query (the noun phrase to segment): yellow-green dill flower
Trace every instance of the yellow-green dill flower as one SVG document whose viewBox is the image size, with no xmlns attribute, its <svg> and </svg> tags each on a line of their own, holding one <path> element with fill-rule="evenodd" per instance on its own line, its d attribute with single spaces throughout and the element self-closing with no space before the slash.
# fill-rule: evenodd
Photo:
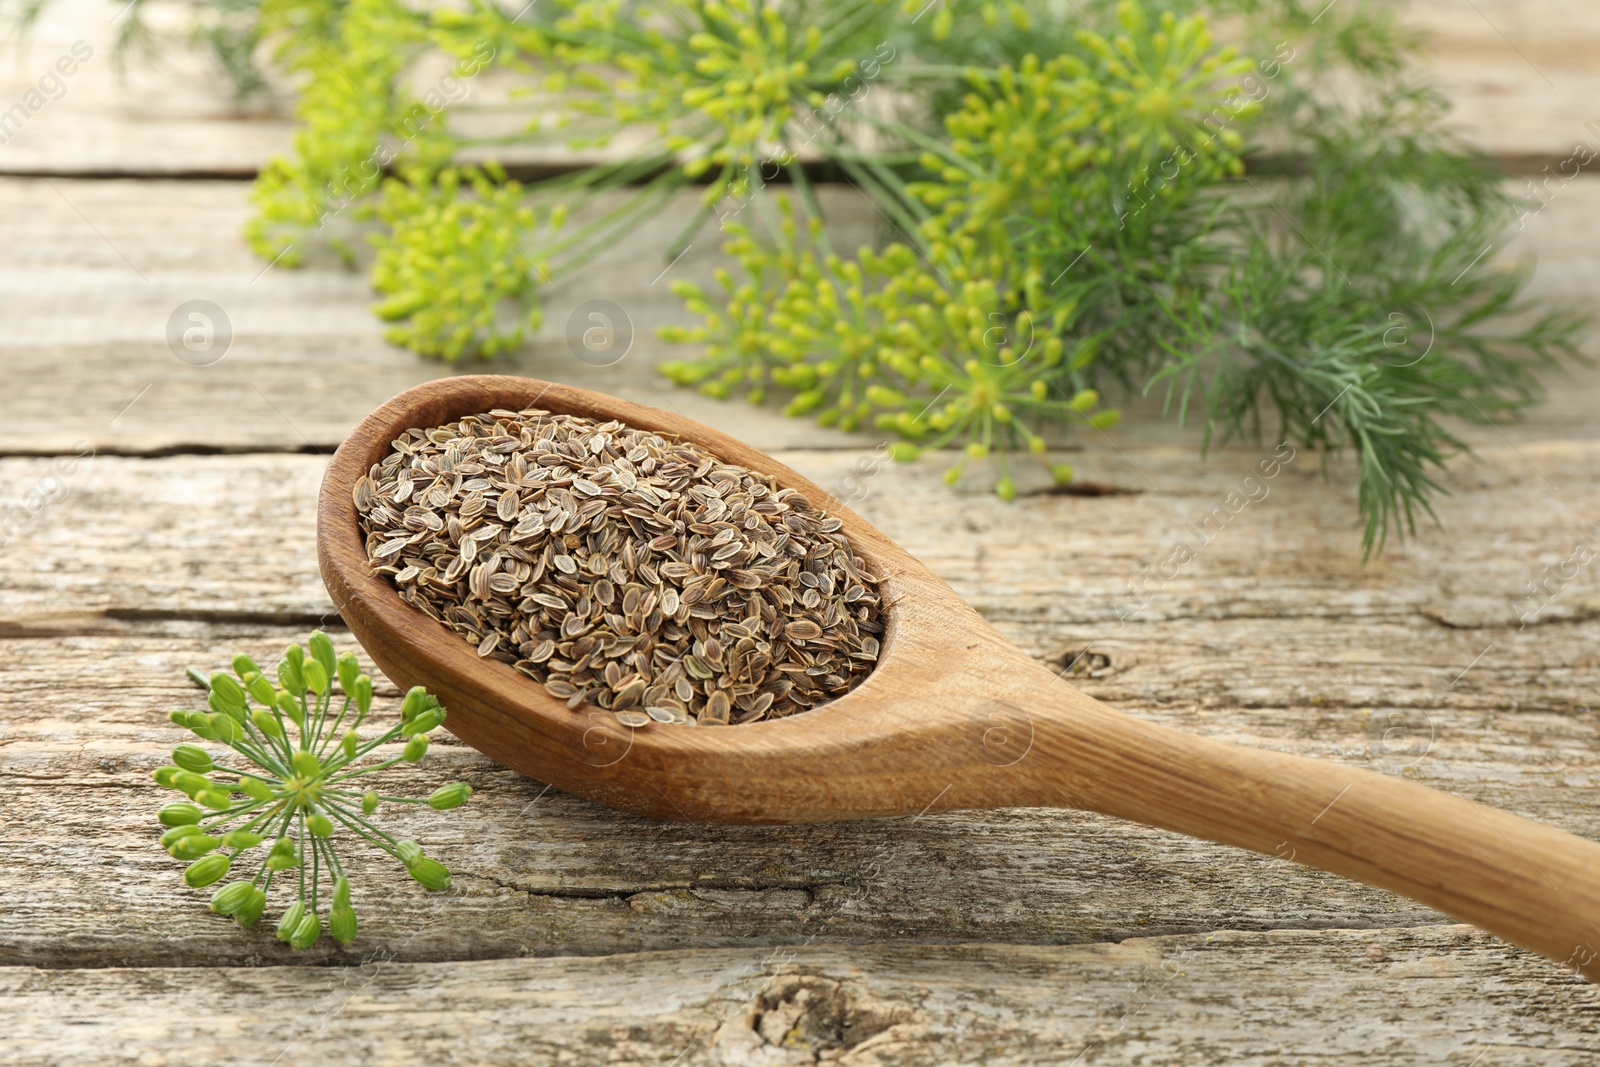
<svg viewBox="0 0 1600 1067">
<path fill-rule="evenodd" d="M 190 861 L 183 878 L 193 888 L 209 887 L 244 865 L 247 853 L 255 859 L 255 873 L 214 891 L 210 908 L 248 927 L 261 918 L 275 877 L 286 871 L 295 897 L 277 925 L 278 935 L 294 949 L 306 949 L 320 937 L 325 912 L 329 932 L 342 944 L 355 938 L 357 923 L 338 847 L 358 836 L 397 857 L 416 881 L 433 890 L 448 887 L 449 873 L 411 841 L 399 841 L 368 820 L 379 801 L 428 805 L 439 811 L 460 805 L 472 794 L 465 782 L 449 783 L 425 798 L 382 795 L 360 787 L 359 778 L 401 762 L 402 757 L 383 751 L 408 736 L 405 751 L 411 762 L 420 762 L 426 753 L 427 732 L 445 721 L 445 709 L 420 687 L 407 694 L 401 720 L 363 742 L 354 727 L 370 709 L 371 682 L 352 655 L 337 656 L 328 635 L 315 631 L 305 647 L 292 645 L 278 662 L 277 687 L 258 684 L 260 669 L 247 656 L 234 657 L 235 679 L 221 672 L 208 679 L 190 672 L 222 710 L 196 721 L 185 714 L 172 717 L 206 740 L 224 740 L 230 751 L 221 755 L 189 743 L 175 747 L 172 764 L 154 773 L 158 784 L 184 792 L 200 802 L 170 804 L 160 809 L 161 843 L 175 858 Z M 217 720 L 237 724 L 227 739 L 214 734 Z"/>
</svg>

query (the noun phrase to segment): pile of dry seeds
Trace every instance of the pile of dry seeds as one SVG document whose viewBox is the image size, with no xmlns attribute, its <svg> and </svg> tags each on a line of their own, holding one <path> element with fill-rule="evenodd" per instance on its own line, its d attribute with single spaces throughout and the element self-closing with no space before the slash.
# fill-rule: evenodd
<svg viewBox="0 0 1600 1067">
<path fill-rule="evenodd" d="M 353 491 L 374 570 L 390 576 L 405 600 L 463 636 L 484 656 L 510 663 L 574 709 L 585 703 L 613 710 L 621 723 L 741 724 L 796 713 L 846 693 L 874 668 L 882 627 L 876 580 L 853 550 L 838 521 L 813 509 L 805 498 L 746 468 L 722 462 L 696 445 L 623 425 L 529 409 L 473 415 L 446 426 L 408 430 Z"/>
</svg>

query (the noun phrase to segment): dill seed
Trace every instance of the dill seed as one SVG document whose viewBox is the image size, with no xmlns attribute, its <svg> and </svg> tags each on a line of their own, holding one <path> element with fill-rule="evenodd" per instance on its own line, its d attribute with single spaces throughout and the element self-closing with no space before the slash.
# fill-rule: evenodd
<svg viewBox="0 0 1600 1067">
<path fill-rule="evenodd" d="M 404 600 L 475 645 L 480 656 L 506 662 L 574 709 L 587 705 L 609 709 L 624 724 L 739 724 L 801 712 L 850 691 L 874 668 L 883 630 L 877 580 L 854 552 L 839 522 L 764 475 L 726 463 L 691 443 L 624 425 L 529 409 L 472 415 L 445 426 L 407 430 L 353 490 L 371 565 L 395 584 Z"/>
</svg>

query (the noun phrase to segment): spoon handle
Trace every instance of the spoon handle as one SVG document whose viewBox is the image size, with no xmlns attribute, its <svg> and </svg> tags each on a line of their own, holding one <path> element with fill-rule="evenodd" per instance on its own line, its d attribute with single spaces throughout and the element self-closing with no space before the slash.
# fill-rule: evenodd
<svg viewBox="0 0 1600 1067">
<path fill-rule="evenodd" d="M 1600 843 L 1395 776 L 1380 774 L 1335 762 L 1234 745 L 1177 731 L 1116 711 L 1060 683 L 1029 696 L 1046 698 L 1029 713 L 1033 751 L 1006 770 L 1035 778 L 1029 791 L 1038 803 L 1083 808 L 1299 862 L 1398 893 L 1555 960 L 1593 980 L 1600 980 Z"/>
</svg>

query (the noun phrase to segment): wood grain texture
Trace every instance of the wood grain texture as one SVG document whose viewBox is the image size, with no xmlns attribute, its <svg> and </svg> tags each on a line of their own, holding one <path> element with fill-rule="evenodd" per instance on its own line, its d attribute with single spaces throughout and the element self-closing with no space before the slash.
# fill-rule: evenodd
<svg viewBox="0 0 1600 1067">
<path fill-rule="evenodd" d="M 1144 491 L 1090 498 L 1038 493 L 1007 506 L 979 487 L 953 493 L 940 482 L 941 457 L 881 466 L 865 477 L 857 511 L 918 557 L 998 625 L 1032 628 L 1008 633 L 1039 655 L 1109 640 L 1135 625 L 1257 620 L 1284 629 L 1284 619 L 1383 626 L 1382 637 L 1366 643 L 1343 634 L 1335 646 L 1301 642 L 1291 631 L 1250 669 L 1268 671 L 1286 660 L 1307 671 L 1306 696 L 1322 695 L 1335 678 L 1360 702 L 1383 696 L 1383 682 L 1364 676 L 1363 660 L 1382 662 L 1392 641 L 1436 652 L 1397 666 L 1408 683 L 1435 685 L 1453 701 L 1503 662 L 1491 654 L 1452 687 L 1455 677 L 1491 638 L 1549 666 L 1532 637 L 1572 655 L 1582 645 L 1566 645 L 1600 610 L 1591 567 L 1556 586 L 1543 609 L 1519 629 L 1526 584 L 1562 562 L 1592 533 L 1600 444 L 1554 441 L 1485 449 L 1478 461 L 1458 461 L 1445 478 L 1440 521 L 1362 569 L 1349 471 L 1335 468 L 1331 482 L 1300 458 L 1283 470 L 1263 499 L 1242 509 L 1203 545 L 1195 531 L 1249 474 L 1263 454 L 1241 447 L 1205 460 L 1181 449 L 1087 449 L 1072 458 L 1085 477 Z M 161 458 L 94 457 L 61 474 L 62 458 L 0 458 L 0 476 L 22 521 L 4 547 L 16 564 L 0 576 L 5 618 L 140 616 L 294 615 L 315 620 L 331 606 L 315 572 L 312 515 L 325 460 L 317 456 L 255 455 Z M 784 451 L 776 456 L 826 488 L 844 495 L 865 453 Z M 1203 550 L 1170 581 L 1145 572 L 1166 560 L 1180 541 Z M 1537 680 L 1572 705 L 1583 704 L 1581 685 L 1556 671 Z M 63 482 L 66 498 L 29 510 L 27 491 Z M 1592 657 L 1574 656 L 1574 669 L 1591 667 Z"/>
<path fill-rule="evenodd" d="M 468 808 L 442 819 L 396 817 L 455 870 L 460 897 L 422 915 L 422 892 L 378 867 L 362 878 L 363 944 L 411 959 L 615 951 L 701 944 L 905 937 L 932 940 L 1066 941 L 1116 939 L 1145 930 L 1389 925 L 1429 921 L 1430 912 L 1388 895 L 1281 862 L 1081 813 L 1038 811 L 930 815 L 920 819 L 787 828 L 677 826 L 621 817 L 496 767 L 468 749 L 438 746 L 424 773 L 405 777 L 407 791 L 425 791 L 446 778 L 465 778 L 479 790 Z M 64 943 L 82 965 L 226 964 L 244 950 L 281 963 L 292 956 L 269 937 L 243 945 L 233 928 L 195 913 L 201 895 L 180 888 L 178 867 L 157 848 L 154 814 L 164 797 L 145 778 L 183 736 L 160 713 L 195 701 L 181 668 L 218 666 L 228 650 L 268 656 L 304 629 L 219 622 L 111 623 L 120 634 L 14 637 L 0 651 L 18 665 L 0 697 L 0 772 L 13 800 L 0 822 L 22 864 L 0 879 L 16 920 L 0 941 L 0 962 L 59 964 Z M 1154 720 L 1351 765 L 1388 770 L 1590 834 L 1600 831 L 1594 717 L 1529 707 L 1544 694 L 1528 682 L 1489 685 L 1490 708 L 1427 706 L 1429 686 L 1401 687 L 1406 703 L 1389 711 L 1433 740 L 1429 750 L 1393 744 L 1385 713 L 1295 699 L 1293 668 L 1227 689 L 1242 664 L 1231 656 L 1198 695 L 1193 686 L 1222 646 L 1263 647 L 1272 633 L 1257 620 L 1210 623 L 1176 643 L 1162 624 L 1129 647 L 1161 647 L 1179 672 L 1129 670 L 1152 698 L 1131 703 Z M 1084 684 L 1107 699 L 1135 683 L 1088 679 Z M 1339 634 L 1304 618 L 1295 624 L 1321 639 Z M 1426 651 L 1415 644 L 1392 650 L 1397 663 Z M 1263 706 L 1264 691 L 1277 687 L 1285 706 Z"/>
<path fill-rule="evenodd" d="M 1508 598 L 1580 538 L 1600 470 L 1590 444 L 1499 449 L 1454 473 L 1443 532 L 1434 531 L 1377 567 L 1360 571 L 1341 493 L 1293 466 L 1144 609 L 1114 628 L 1126 587 L 1249 469 L 1255 455 L 1236 452 L 1204 464 L 1185 451 L 1099 452 L 1078 461 L 1095 478 L 1134 462 L 1161 490 L 1116 498 L 1031 497 L 1009 507 L 980 492 L 952 499 L 933 463 L 883 469 L 858 507 L 976 601 L 1003 634 L 1049 662 L 1087 650 L 1077 682 L 1094 696 L 1187 731 L 1399 773 L 1590 836 L 1600 834 L 1600 758 L 1593 574 L 1572 581 L 1538 623 L 1518 632 Z M 237 649 L 266 657 L 331 608 L 315 577 L 311 512 L 323 461 L 313 456 L 97 457 L 71 479 L 72 492 L 7 546 L 6 625 L 7 686 L 0 696 L 6 776 L 27 798 L 4 836 L 56 825 L 43 867 L 29 867 L 16 887 L 43 886 L 5 960 L 46 961 L 67 938 L 88 962 L 225 962 L 238 946 L 226 925 L 207 937 L 168 942 L 194 905 L 153 843 L 156 796 L 139 782 L 181 736 L 161 712 L 193 698 L 180 673 Z M 615 818 L 569 797 L 526 826 L 514 817 L 540 790 L 522 779 L 481 778 L 474 756 L 438 776 L 462 774 L 486 790 L 458 815 L 489 818 L 471 838 L 520 842 L 495 853 L 440 841 L 471 893 L 412 947 L 420 954 L 611 951 L 756 938 L 802 940 L 820 924 L 843 938 L 1050 940 L 1126 936 L 1153 922 L 1162 929 L 1416 923 L 1430 914 L 1393 897 L 1288 865 L 1091 816 L 1052 812 L 929 816 L 921 821 L 792 830 L 668 827 Z M 859 457 L 827 452 L 783 456 L 823 485 L 835 484 Z M 27 487 L 49 471 L 51 459 L 0 460 L 0 483 Z M 154 881 L 79 878 L 99 866 L 95 848 Z M 129 812 L 114 835 L 97 833 L 108 795 Z M 378 919 L 363 936 L 390 947 L 405 927 Z M 645 914 L 617 904 L 638 895 L 663 907 Z M 1551 493 L 1528 459 L 1562 486 Z M 262 629 L 261 613 L 287 624 Z M 70 902 L 90 891 L 82 914 Z"/>
<path fill-rule="evenodd" d="M 469 805 L 447 819 L 383 809 L 385 827 L 415 837 L 451 868 L 455 881 L 447 898 L 431 897 L 367 849 L 346 848 L 363 932 L 355 950 L 410 961 L 592 954 L 699 947 L 874 941 L 1082 943 L 1181 930 L 1415 926 L 1444 921 L 1437 914 L 1388 894 L 1292 865 L 1084 813 L 1053 811 L 931 814 L 917 819 L 780 827 L 725 827 L 660 823 L 615 813 L 509 772 L 462 745 L 437 745 L 420 771 L 396 775 L 396 788 L 421 794 L 447 779 L 465 779 L 477 790 Z M 0 837 L 23 860 L 4 879 L 8 920 L 0 930 L 0 963 L 46 966 L 229 966 L 247 957 L 261 965 L 337 961 L 348 955 L 326 939 L 306 953 L 292 953 L 265 929 L 246 934 L 204 911 L 205 893 L 183 889 L 180 866 L 159 848 L 154 813 L 164 799 L 147 781 L 178 737 L 153 714 L 134 724 L 79 724 L 54 716 L 6 731 L 0 773 L 13 798 Z M 135 646 L 149 663 L 164 658 L 148 637 Z M 83 694 L 90 708 L 115 699 L 102 692 Z M 138 654 L 131 648 L 111 650 L 122 663 Z"/>
<path fill-rule="evenodd" d="M 458 873 L 452 900 L 427 900 L 404 880 L 373 872 L 354 957 L 321 950 L 296 960 L 269 936 L 248 940 L 202 908 L 156 845 L 147 772 L 180 737 L 160 712 L 189 699 L 180 671 L 240 649 L 266 655 L 330 612 L 315 572 L 311 512 L 325 454 L 379 401 L 442 370 L 382 344 L 363 277 L 327 264 L 263 274 L 235 236 L 248 211 L 241 182 L 0 181 L 0 281 L 14 310 L 1 337 L 0 455 L 101 453 L 0 549 L 0 838 L 13 860 L 0 874 L 0 964 L 24 964 L 0 974 L 9 1056 L 32 1063 L 244 1059 L 288 1013 L 312 1013 L 316 1053 L 340 1062 L 428 1055 L 438 1062 L 669 1062 L 698 1037 L 714 1048 L 726 1009 L 739 1009 L 734 1053 L 689 1050 L 688 1062 L 1068 1062 L 1093 1037 L 1088 1063 L 1596 1063 L 1591 989 L 1566 973 L 1390 894 L 1272 859 L 1084 813 L 1032 809 L 804 827 L 671 826 L 618 815 L 497 768 L 461 745 L 441 745 L 412 788 L 463 775 L 482 788 L 467 808 L 419 827 Z M 1131 493 L 1094 499 L 1032 496 L 1009 508 L 977 489 L 952 494 L 937 482 L 938 460 L 876 470 L 875 443 L 668 389 L 672 405 L 779 456 L 834 493 L 865 485 L 856 510 L 912 550 L 1041 664 L 1076 662 L 1075 681 L 1097 699 L 1202 735 L 1401 774 L 1586 835 L 1600 837 L 1600 587 L 1585 566 L 1520 630 L 1521 593 L 1593 536 L 1600 373 L 1583 371 L 1525 424 L 1479 434 L 1484 462 L 1453 465 L 1443 522 L 1365 571 L 1356 565 L 1349 470 L 1336 465 L 1331 486 L 1298 461 L 1171 580 L 1138 582 L 1219 505 L 1263 450 L 1247 448 L 1201 463 L 1188 436 L 1136 413 L 1109 441 L 1071 442 L 1080 476 Z M 1529 170 L 1564 157 L 1592 117 L 1592 4 L 1414 3 L 1442 34 L 1439 68 L 1479 141 Z M 123 86 L 77 80 L 0 153 L 0 170 L 248 170 L 288 142 L 283 114 L 233 118 L 228 104 L 178 66 Z M 657 403 L 655 323 L 680 320 L 667 281 L 709 275 L 715 244 L 698 245 L 654 287 L 676 219 L 665 216 L 607 254 L 587 279 L 547 294 L 547 329 L 507 367 Z M 795 1012 L 799 986 L 781 985 L 762 1016 L 801 1023 L 802 1041 L 784 1050 L 746 1019 L 780 947 L 815 940 L 803 970 L 927 1012 L 931 1030 L 861 1048 L 823 1013 Z M 1538 253 L 1537 293 L 1587 301 L 1596 289 L 1600 182 L 1561 183 L 1505 254 Z M 576 365 L 561 338 L 570 310 L 592 295 L 623 303 L 644 346 L 604 372 Z M 208 369 L 178 364 L 160 337 L 168 313 L 192 296 L 218 300 L 244 324 L 227 359 Z M 1173 1000 L 1156 956 L 1138 967 L 1092 961 L 1151 951 L 1141 933 L 1224 930 Z M 387 983 L 329 1013 L 328 986 L 351 971 L 217 966 L 390 958 Z M 509 1046 L 471 1012 L 414 1006 L 440 980 L 492 1001 Z M 0 515 L 50 473 L 51 459 L 0 459 Z M 873 237 L 875 221 L 855 193 L 838 189 L 829 221 L 845 246 Z M 38 76 L 28 52 L 15 68 L 10 101 Z M 64 33 L 110 17 L 80 6 Z M 121 460 L 114 453 L 246 452 Z M 937 948 L 913 941 L 1029 944 Z"/>
<path fill-rule="evenodd" d="M 65 81 L 66 92 L 37 109 L 0 153 L 0 173 L 183 175 L 248 175 L 293 143 L 292 96 L 280 82 L 273 96 L 241 108 L 232 98 L 230 87 L 203 52 L 184 48 L 188 12 L 175 0 L 144 4 L 149 23 L 167 46 L 159 60 L 135 56 L 121 78 L 112 57 L 122 4 L 111 0 L 54 0 L 28 41 L 0 71 L 0 101 L 15 103 L 78 41 L 92 50 L 92 57 Z M 1576 139 L 1599 143 L 1582 125 L 1600 119 L 1593 103 L 1600 93 L 1591 58 L 1600 42 L 1600 14 L 1579 0 L 1409 0 L 1404 18 L 1433 38 L 1421 66 L 1455 104 L 1454 120 L 1474 143 L 1532 173 L 1565 159 Z M 467 81 L 467 95 L 449 107 L 450 120 L 466 136 L 489 136 L 515 130 L 530 112 L 526 103 L 509 98 L 510 81 L 491 72 Z M 575 155 L 560 145 L 514 148 L 500 156 L 513 162 L 562 163 Z M 435 85 L 442 71 L 425 64 L 415 83 L 424 89 Z"/>
<path fill-rule="evenodd" d="M 665 251 L 697 205 L 689 192 L 585 269 L 543 293 L 545 325 L 523 350 L 493 363 L 448 367 L 385 344 L 365 272 L 318 260 L 300 270 L 270 269 L 251 255 L 238 235 L 248 215 L 247 188 L 233 183 L 0 180 L 0 225 L 13 239 L 0 248 L 0 287 L 27 312 L 10 320 L 0 342 L 9 387 L 0 396 L 0 454 L 70 453 L 84 443 L 99 450 L 146 454 L 180 451 L 303 451 L 329 454 L 363 415 L 405 388 L 451 373 L 493 371 L 561 381 L 675 411 L 764 449 L 877 447 L 877 432 L 849 435 L 741 403 L 722 403 L 665 383 L 653 367 L 687 350 L 656 340 L 657 327 L 690 321 L 668 286 L 679 279 L 709 284 L 722 261 L 719 234 L 708 228 L 675 265 Z M 1600 267 L 1591 251 L 1600 236 L 1600 182 L 1583 179 L 1567 186 L 1494 256 L 1538 265 L 1530 293 L 1551 302 L 1582 303 L 1600 286 Z M 1600 436 L 1593 403 L 1600 394 L 1600 367 L 1580 367 L 1551 377 L 1550 397 L 1540 409 L 1498 431 L 1468 426 L 1467 438 L 1481 444 Z M 168 319 L 181 302 L 211 300 L 230 318 L 235 339 L 225 356 L 210 366 L 193 366 L 176 358 L 163 339 Z M 633 349 L 616 365 L 596 368 L 576 357 L 565 338 L 569 319 L 591 298 L 616 303 L 633 327 Z M 1168 444 L 1198 448 L 1199 430 L 1162 417 L 1158 398 L 1117 397 L 1129 415 L 1106 439 L 1120 447 Z M 845 187 L 824 189 L 821 198 L 836 246 L 847 248 L 882 239 L 882 221 L 858 192 Z M 1142 481 L 1125 470 L 1117 485 L 1144 489 Z M 1081 433 L 1069 433 L 1068 446 L 1090 443 Z"/>
<path fill-rule="evenodd" d="M 324 584 L 360 644 L 400 687 L 423 685 L 452 710 L 453 732 L 500 763 L 609 806 L 661 819 L 741 823 L 808 822 L 994 807 L 1059 806 L 1089 810 L 1293 860 L 1386 888 L 1480 926 L 1597 978 L 1600 973 L 1600 847 L 1598 843 L 1395 777 L 1186 734 L 1117 711 L 1067 684 L 1003 638 L 918 560 L 845 507 L 830 508 L 885 599 L 883 650 L 869 677 L 848 693 L 802 715 L 722 730 L 620 725 L 604 710 L 574 712 L 506 664 L 483 659 L 465 642 L 407 604 L 368 559 L 351 492 L 403 433 L 485 411 L 542 406 L 550 411 L 671 434 L 821 503 L 821 487 L 750 446 L 670 412 L 637 406 L 604 394 L 520 377 L 481 375 L 435 381 L 410 389 L 368 416 L 340 446 L 325 474 L 318 504 L 318 555 Z"/>
<path fill-rule="evenodd" d="M 1592 58 L 1600 36 L 1600 10 L 1579 0 L 1544 0 L 1524 4 L 1511 0 L 1407 0 L 1404 20 L 1430 36 L 1421 67 L 1453 104 L 1451 119 L 1466 138 L 1531 176 L 1561 173 L 1560 162 L 1569 158 L 1577 142 L 1600 150 L 1600 133 L 1588 124 L 1600 124 L 1600 81 Z"/>
<path fill-rule="evenodd" d="M 0 249 L 0 287 L 29 308 L 0 338 L 9 387 L 0 403 L 0 452 L 70 452 L 82 441 L 102 451 L 332 451 L 361 416 L 406 387 L 465 369 L 422 359 L 383 341 L 384 324 L 373 315 L 367 273 L 317 259 L 303 269 L 269 268 L 252 256 L 238 235 L 248 215 L 247 187 L 233 183 L 41 181 L 0 179 L 0 223 L 15 241 Z M 546 323 L 534 342 L 495 368 L 588 385 L 656 406 L 671 406 L 772 446 L 877 443 L 875 436 L 823 432 L 808 420 L 791 420 L 672 387 L 653 370 L 655 362 L 684 352 L 655 339 L 658 326 L 687 321 L 670 283 L 686 279 L 708 284 L 722 259 L 718 232 L 709 229 L 675 265 L 663 252 L 699 204 L 692 191 L 598 258 L 585 272 L 542 293 Z M 168 318 L 180 304 L 198 298 L 220 306 L 233 328 L 233 342 L 219 362 L 197 367 L 176 358 L 164 339 Z M 566 341 L 568 320 L 590 299 L 609 299 L 633 327 L 633 350 L 615 366 L 594 367 L 577 357 Z M 873 239 L 876 215 L 858 192 L 834 190 L 823 199 L 851 245 Z M 58 411 L 62 389 L 76 395 L 69 414 Z"/>
<path fill-rule="evenodd" d="M 728 1067 L 1093 1064 L 1156 1067 L 1221 1063 L 1282 1067 L 1352 1061 L 1381 1067 L 1494 1064 L 1510 1067 L 1588 1067 L 1600 1061 L 1595 989 L 1461 926 L 1387 932 L 1336 931 L 1160 937 L 1085 947 L 860 945 L 787 947 L 445 964 L 404 964 L 380 954 L 352 957 L 346 966 L 58 971 L 0 967 L 0 1010 L 8 1020 L 8 1061 L 22 1067 L 105 1063 L 108 1057 L 154 1063 L 180 1047 L 186 1063 L 350 1062 L 523 1065 L 579 1063 L 724 1065 Z"/>
<path fill-rule="evenodd" d="M 287 108 L 237 108 L 229 87 L 202 52 L 181 47 L 164 49 L 160 60 L 135 55 L 120 75 L 114 49 L 126 15 L 107 0 L 52 0 L 27 36 L 19 41 L 9 18 L 4 26 L 6 61 L 0 68 L 0 97 L 6 110 L 23 102 L 22 124 L 5 127 L 7 138 L 0 150 L 0 171 L 12 173 L 72 174 L 94 173 L 251 175 L 271 157 L 290 148 L 294 123 Z M 189 14 L 180 3 L 142 4 L 159 42 L 182 41 Z M 55 65 L 64 57 L 79 60 L 64 71 Z"/>
</svg>

